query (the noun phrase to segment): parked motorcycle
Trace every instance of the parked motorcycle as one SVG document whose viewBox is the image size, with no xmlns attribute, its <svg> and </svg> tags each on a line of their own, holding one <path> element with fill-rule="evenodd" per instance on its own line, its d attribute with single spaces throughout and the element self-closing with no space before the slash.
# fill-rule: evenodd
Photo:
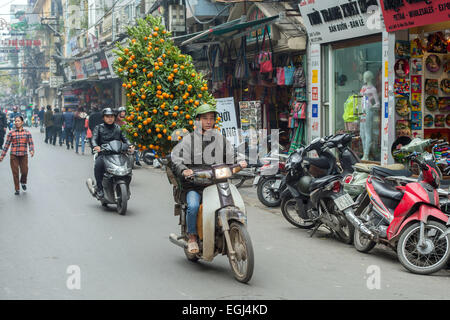
<svg viewBox="0 0 450 320">
<path fill-rule="evenodd" d="M 257 196 L 261 203 L 268 207 L 278 207 L 281 203 L 281 193 L 285 188 L 284 177 L 286 174 L 285 165 L 285 161 L 281 161 L 273 158 L 269 155 L 269 157 L 264 159 L 263 160 L 264 165 L 260 168 L 258 177 L 257 175 L 253 182 L 253 186 L 257 186 Z M 287 159 L 287 156 L 281 155 L 281 153 L 278 157 Z"/>
<path fill-rule="evenodd" d="M 211 262 L 217 254 L 227 255 L 235 278 L 240 282 L 246 283 L 251 279 L 254 267 L 254 254 L 251 240 L 247 230 L 247 216 L 244 202 L 236 187 L 228 182 L 229 178 L 242 168 L 238 165 L 231 166 L 225 165 L 213 165 L 210 170 L 202 170 L 194 171 L 194 175 L 188 178 L 195 184 L 205 186 L 202 196 L 202 200 L 197 219 L 197 225 L 199 240 L 199 254 L 190 254 L 187 249 L 188 238 L 187 233 L 186 214 L 187 206 L 185 193 L 182 189 L 178 179 L 174 175 L 170 165 L 165 166 L 170 183 L 174 186 L 174 193 L 175 205 L 174 214 L 179 217 L 179 223 L 181 227 L 181 235 L 170 234 L 169 238 L 171 242 L 183 248 L 188 260 L 195 262 L 201 259 Z"/>
<path fill-rule="evenodd" d="M 101 202 L 102 206 L 106 207 L 109 204 L 113 204 L 117 205 L 117 212 L 122 215 L 126 214 L 128 201 L 131 195 L 129 186 L 132 178 L 132 162 L 134 159 L 128 155 L 128 145 L 119 141 L 115 140 L 101 146 L 100 152 L 94 155 L 94 163 L 99 154 L 103 155 L 105 166 L 105 172 L 102 183 L 104 192 L 104 197 L 100 199 L 95 191 L 95 184 L 93 179 L 88 178 L 86 182 L 88 189 L 92 195 Z"/>
<path fill-rule="evenodd" d="M 396 250 L 399 260 L 404 267 L 413 273 L 422 274 L 431 274 L 443 268 L 450 256 L 449 218 L 439 209 L 439 198 L 437 190 L 440 182 L 439 176 L 436 170 L 424 161 L 418 153 L 414 152 L 405 158 L 412 161 L 418 165 L 421 171 L 421 181 L 409 183 L 405 186 L 393 187 L 382 179 L 370 175 L 366 183 L 367 192 L 360 204 L 360 209 L 356 212 L 361 212 L 359 218 L 373 234 L 373 238 L 356 230 L 354 236 L 354 247 L 361 252 L 368 252 L 378 243 L 382 243 Z"/>
<path fill-rule="evenodd" d="M 330 151 L 329 147 L 336 143 L 326 143 L 331 137 L 314 139 L 309 146 L 300 148 L 289 156 L 286 165 L 288 173 L 285 178 L 287 189 L 282 192 L 281 212 L 288 222 L 300 228 L 309 229 L 315 227 L 311 237 L 322 224 L 345 243 L 352 243 L 355 227 L 360 228 L 363 233 L 371 234 L 355 216 L 353 212 L 354 201 L 343 189 L 341 184 L 342 176 L 338 167 L 336 158 Z M 317 152 L 319 158 L 309 158 L 305 155 L 312 150 Z M 312 171 L 312 167 L 318 168 Z"/>
</svg>

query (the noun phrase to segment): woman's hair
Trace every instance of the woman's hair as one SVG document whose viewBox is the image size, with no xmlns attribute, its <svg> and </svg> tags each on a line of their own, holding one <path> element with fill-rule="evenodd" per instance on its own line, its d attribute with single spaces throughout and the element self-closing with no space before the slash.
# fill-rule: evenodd
<svg viewBox="0 0 450 320">
<path fill-rule="evenodd" d="M 24 122 L 24 118 L 21 116 L 19 115 L 15 117 L 15 121 L 17 118 L 20 118 L 22 122 Z"/>
</svg>

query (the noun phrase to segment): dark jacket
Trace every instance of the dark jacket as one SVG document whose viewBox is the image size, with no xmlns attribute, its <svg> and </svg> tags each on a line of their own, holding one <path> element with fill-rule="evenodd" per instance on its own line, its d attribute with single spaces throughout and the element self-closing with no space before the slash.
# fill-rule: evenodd
<svg viewBox="0 0 450 320">
<path fill-rule="evenodd" d="M 42 121 L 44 120 L 45 112 L 44 110 L 40 110 L 38 114 L 39 119 Z"/>
<path fill-rule="evenodd" d="M 1 111 L 0 112 L 0 129 L 6 128 L 7 126 L 7 118 L 5 113 Z M 0 133 L 2 133 L 1 131 Z"/>
<path fill-rule="evenodd" d="M 74 113 L 70 111 L 66 112 L 64 112 L 63 115 L 64 122 L 63 122 L 66 129 L 72 129 L 74 125 Z"/>
<path fill-rule="evenodd" d="M 62 128 L 63 122 L 63 116 L 62 112 L 58 112 L 53 115 L 53 120 L 54 126 L 58 128 Z"/>
<path fill-rule="evenodd" d="M 93 112 L 89 117 L 89 127 L 92 132 L 94 132 L 95 127 L 98 125 L 103 123 L 103 117 L 101 112 L 97 111 L 98 112 Z"/>
<path fill-rule="evenodd" d="M 92 147 L 100 146 L 115 140 L 121 141 L 129 145 L 131 145 L 130 141 L 126 137 L 124 133 L 117 124 L 108 125 L 104 123 L 100 124 L 101 125 L 96 126 L 93 132 L 92 143 Z"/>
<path fill-rule="evenodd" d="M 215 130 L 211 132 L 212 134 L 211 139 L 203 139 L 203 135 L 197 132 L 193 132 L 183 138 L 172 151 L 171 156 L 172 167 L 176 176 L 181 180 L 183 190 L 195 190 L 200 191 L 204 189 L 204 186 L 197 186 L 188 181 L 182 176 L 182 171 L 189 169 L 194 170 L 211 169 L 211 164 L 205 164 L 207 159 L 203 159 L 203 155 L 206 148 L 209 146 L 207 153 L 215 157 L 215 152 L 212 153 L 209 145 L 215 143 L 216 139 L 218 139 L 219 143 L 218 147 L 222 146 L 223 159 L 218 160 L 213 164 L 222 164 L 227 163 L 226 155 L 228 154 L 233 155 L 234 163 L 235 163 L 241 159 L 236 159 L 236 153 L 231 143 L 224 136 Z M 199 158 L 199 153 L 194 146 L 194 137 L 196 134 L 199 141 L 202 141 L 201 158 Z M 184 156 L 184 151 L 190 151 L 190 155 Z M 196 159 L 201 160 L 201 164 L 195 164 Z M 186 163 L 187 158 L 190 163 Z"/>
<path fill-rule="evenodd" d="M 52 127 L 54 125 L 53 120 L 53 111 L 49 110 L 48 109 L 45 113 L 44 118 L 44 123 L 45 127 Z"/>
<path fill-rule="evenodd" d="M 87 114 L 83 112 L 82 113 L 78 113 L 78 111 L 75 115 L 74 124 L 74 131 L 77 132 L 86 132 L 87 130 L 86 126 L 85 128 L 85 123 L 87 115 Z"/>
</svg>

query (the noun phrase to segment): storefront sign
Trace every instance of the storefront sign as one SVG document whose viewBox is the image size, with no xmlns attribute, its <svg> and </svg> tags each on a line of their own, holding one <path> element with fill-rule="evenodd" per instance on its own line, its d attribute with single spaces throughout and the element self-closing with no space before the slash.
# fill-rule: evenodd
<svg viewBox="0 0 450 320">
<path fill-rule="evenodd" d="M 105 55 L 107 60 L 110 72 L 110 77 L 113 78 L 118 78 L 118 77 L 114 71 L 113 64 L 114 60 L 118 57 L 117 56 L 112 50 L 114 49 L 109 49 L 111 50 L 105 51 Z"/>
<path fill-rule="evenodd" d="M 356 0 L 352 1 L 346 0 L 302 0 L 299 5 L 300 11 L 311 42 L 312 43 L 324 43 L 373 34 L 381 32 L 380 14 L 378 0 Z"/>
<path fill-rule="evenodd" d="M 310 79 L 307 87 L 311 88 L 308 105 L 308 122 L 309 126 L 308 131 L 308 140 L 311 141 L 316 138 L 321 136 L 321 125 L 320 127 L 321 107 L 319 99 L 321 92 L 321 82 L 319 71 L 321 68 L 321 44 L 312 44 L 309 47 L 308 66 L 307 70 L 311 70 L 307 78 Z"/>
<path fill-rule="evenodd" d="M 312 100 L 317 101 L 318 99 L 318 87 L 313 87 L 312 90 Z"/>
<path fill-rule="evenodd" d="M 41 45 L 41 40 L 20 39 L 11 39 L 7 40 L 0 40 L 0 46 L 7 47 L 40 47 Z"/>
<path fill-rule="evenodd" d="M 81 62 L 82 61 L 75 61 L 74 64 L 76 72 L 76 79 L 84 79 L 86 78 L 83 70 L 83 66 Z"/>
<path fill-rule="evenodd" d="M 221 119 L 222 119 L 221 126 L 222 135 L 226 136 L 230 143 L 232 143 L 235 147 L 239 143 L 238 130 L 238 126 L 236 113 L 234 101 L 234 97 L 229 97 L 227 98 L 220 98 L 216 99 L 217 104 L 216 105 L 217 110 Z"/>
<path fill-rule="evenodd" d="M 313 84 L 317 84 L 318 82 L 318 70 L 312 70 L 312 82 Z"/>
<path fill-rule="evenodd" d="M 448 21 L 450 16 L 450 2 L 447 0 L 380 0 L 386 29 L 389 32 L 421 26 L 429 24 L 433 24 L 444 21 Z"/>
<path fill-rule="evenodd" d="M 99 79 L 105 79 L 108 77 L 110 77 L 110 73 L 107 59 L 106 58 L 105 54 L 102 50 L 93 58 L 95 67 L 98 75 Z"/>
<path fill-rule="evenodd" d="M 94 63 L 92 58 L 87 58 L 83 60 L 83 65 L 85 73 L 88 76 L 86 77 L 91 77 L 96 75 L 97 74 Z"/>
</svg>

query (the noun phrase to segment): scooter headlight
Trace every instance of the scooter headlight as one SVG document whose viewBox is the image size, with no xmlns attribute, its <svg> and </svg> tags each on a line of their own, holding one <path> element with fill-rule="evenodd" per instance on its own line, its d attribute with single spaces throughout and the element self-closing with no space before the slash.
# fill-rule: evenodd
<svg viewBox="0 0 450 320">
<path fill-rule="evenodd" d="M 220 168 L 216 168 L 214 171 L 215 178 L 218 180 L 227 179 L 231 177 L 232 176 L 232 172 L 230 168 L 228 167 L 222 167 Z"/>
</svg>

